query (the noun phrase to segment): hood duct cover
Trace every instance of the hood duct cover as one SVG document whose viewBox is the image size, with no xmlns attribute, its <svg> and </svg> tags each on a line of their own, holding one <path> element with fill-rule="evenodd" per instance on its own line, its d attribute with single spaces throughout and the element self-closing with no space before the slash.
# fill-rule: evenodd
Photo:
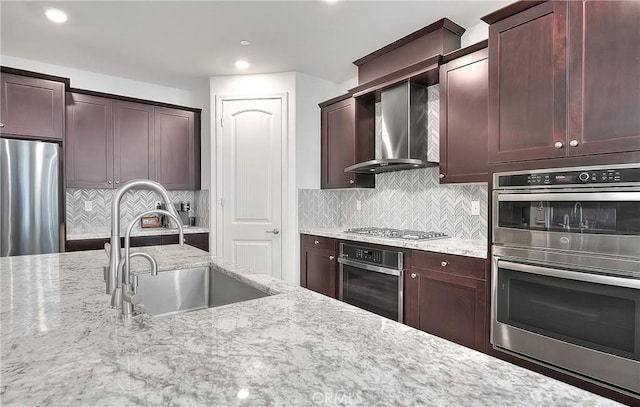
<svg viewBox="0 0 640 407">
<path fill-rule="evenodd" d="M 408 81 L 382 91 L 380 104 L 381 110 L 380 127 L 376 126 L 375 159 L 356 164 L 346 168 L 344 172 L 349 172 L 369 174 L 437 166 L 439 153 L 438 138 L 437 134 L 429 136 L 428 127 L 428 91 L 426 87 Z"/>
</svg>

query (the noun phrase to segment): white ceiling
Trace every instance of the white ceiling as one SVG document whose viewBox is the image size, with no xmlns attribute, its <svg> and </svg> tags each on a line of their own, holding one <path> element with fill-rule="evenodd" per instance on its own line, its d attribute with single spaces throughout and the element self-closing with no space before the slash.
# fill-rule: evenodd
<svg viewBox="0 0 640 407">
<path fill-rule="evenodd" d="M 4 1 L 0 3 L 1 30 L 0 53 L 7 55 L 185 89 L 192 89 L 200 81 L 210 76 L 239 74 L 231 62 L 236 59 L 245 58 L 253 64 L 245 73 L 260 73 L 298 71 L 339 83 L 354 77 L 357 72 L 351 62 L 435 21 L 447 17 L 463 27 L 469 27 L 480 23 L 480 17 L 511 2 L 512 1 L 345 1 L 334 3 L 319 1 L 76 1 L 71 2 L 57 1 L 38 2 L 24 1 Z M 42 11 L 47 7 L 56 7 L 68 12 L 69 21 L 61 26 L 47 21 Z M 251 46 L 240 46 L 240 40 L 250 40 Z"/>
</svg>

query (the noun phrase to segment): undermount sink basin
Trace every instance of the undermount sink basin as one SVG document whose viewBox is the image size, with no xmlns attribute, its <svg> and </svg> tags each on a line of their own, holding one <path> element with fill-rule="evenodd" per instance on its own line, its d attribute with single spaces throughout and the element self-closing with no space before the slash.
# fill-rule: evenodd
<svg viewBox="0 0 640 407">
<path fill-rule="evenodd" d="M 137 308 L 153 316 L 181 313 L 230 304 L 265 297 L 269 294 L 209 267 L 200 267 L 196 268 L 183 269 L 158 272 L 157 277 L 150 274 L 138 275 L 138 293 L 142 296 L 142 301 Z"/>
</svg>

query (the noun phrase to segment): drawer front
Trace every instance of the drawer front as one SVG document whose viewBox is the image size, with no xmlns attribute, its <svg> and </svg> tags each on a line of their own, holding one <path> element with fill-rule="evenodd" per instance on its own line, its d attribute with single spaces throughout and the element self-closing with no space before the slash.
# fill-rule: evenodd
<svg viewBox="0 0 640 407">
<path fill-rule="evenodd" d="M 319 249 L 336 250 L 336 239 L 316 236 L 308 235 L 301 235 L 301 242 L 303 246 L 307 246 L 314 247 Z"/>
<path fill-rule="evenodd" d="M 444 272 L 453 274 L 482 280 L 486 280 L 486 260 L 462 256 L 429 252 L 419 251 L 414 250 L 412 253 L 412 267 L 427 269 L 435 271 Z"/>
</svg>

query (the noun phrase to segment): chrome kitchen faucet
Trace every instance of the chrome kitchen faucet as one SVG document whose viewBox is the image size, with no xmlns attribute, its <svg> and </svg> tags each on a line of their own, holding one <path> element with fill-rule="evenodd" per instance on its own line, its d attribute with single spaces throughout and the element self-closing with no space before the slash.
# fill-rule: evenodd
<svg viewBox="0 0 640 407">
<path fill-rule="evenodd" d="M 154 181 L 145 179 L 131 180 L 124 184 L 117 190 L 112 202 L 111 225 L 110 263 L 106 275 L 106 294 L 112 294 L 117 286 L 117 272 L 121 261 L 120 230 L 120 207 L 122 199 L 126 192 L 133 189 L 148 189 L 157 192 L 165 202 L 169 212 L 178 220 L 178 215 L 169 198 L 167 190 L 160 184 Z M 118 305 L 111 303 L 113 307 Z"/>
</svg>

